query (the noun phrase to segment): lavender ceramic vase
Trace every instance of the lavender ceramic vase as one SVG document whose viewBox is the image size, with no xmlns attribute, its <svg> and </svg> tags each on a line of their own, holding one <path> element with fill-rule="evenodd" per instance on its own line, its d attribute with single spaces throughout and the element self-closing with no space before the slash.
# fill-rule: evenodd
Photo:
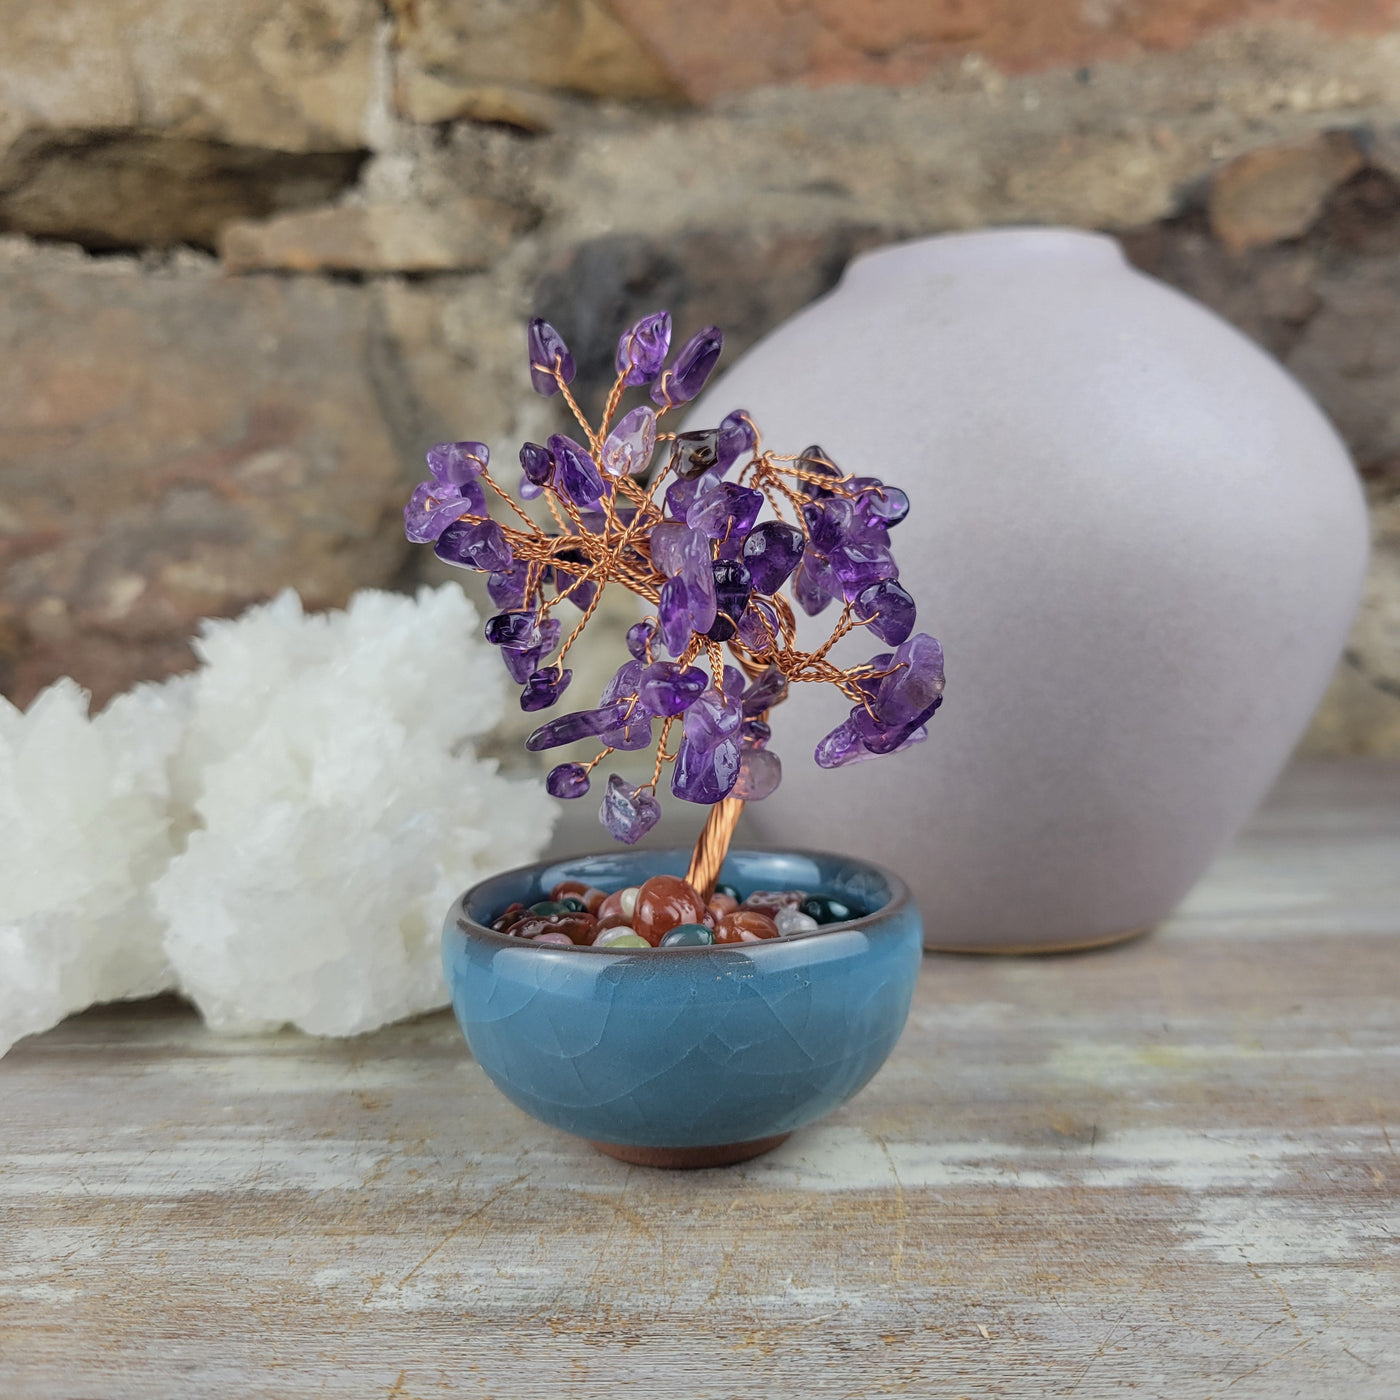
<svg viewBox="0 0 1400 1400">
<path fill-rule="evenodd" d="M 1345 449 L 1316 406 L 1280 366 L 1212 313 L 1128 266 L 1112 239 L 1067 230 L 1027 229 L 944 236 L 892 247 L 857 259 L 835 290 L 760 342 L 706 394 L 691 427 L 743 406 L 778 452 L 820 443 L 847 472 L 875 474 L 906 489 L 915 506 L 895 539 L 905 580 L 925 610 L 918 623 L 945 643 L 947 696 L 927 743 L 902 755 L 832 772 L 798 760 L 842 717 L 839 699 L 799 685 L 783 708 L 785 784 L 751 812 L 761 839 L 867 855 L 906 874 L 921 906 L 930 947 L 998 951 L 1053 949 L 1112 941 L 1164 919 L 1246 818 L 1279 772 L 1326 686 L 1357 604 L 1367 551 L 1364 503 Z M 880 647 L 859 633 L 837 655 L 855 659 Z"/>
</svg>

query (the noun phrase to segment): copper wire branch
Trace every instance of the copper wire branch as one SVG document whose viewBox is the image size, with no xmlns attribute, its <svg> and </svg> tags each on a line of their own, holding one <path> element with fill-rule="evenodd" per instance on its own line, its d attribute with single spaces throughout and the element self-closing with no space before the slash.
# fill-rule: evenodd
<svg viewBox="0 0 1400 1400">
<path fill-rule="evenodd" d="M 625 387 L 621 374 L 611 388 L 598 429 L 591 426 L 568 387 L 557 359 L 555 365 L 534 367 L 554 376 L 563 400 L 579 423 L 607 487 L 598 507 L 604 519 L 600 530 L 587 529 L 582 512 L 569 498 L 547 484 L 543 496 L 558 533 L 546 532 L 486 470 L 482 481 L 516 517 L 511 526 L 497 522 L 516 562 L 526 564 L 525 604 L 545 616 L 559 602 L 591 582 L 597 590 L 556 654 L 554 665 L 561 663 L 595 614 L 607 585 L 617 582 L 655 607 L 667 578 L 650 560 L 649 530 L 666 518 L 655 497 L 669 470 L 664 463 L 654 469 L 647 484 L 611 475 L 602 465 L 602 447 Z M 789 682 L 832 683 L 856 704 L 869 703 L 861 684 L 886 674 L 867 665 L 842 669 L 827 658 L 840 638 L 864 623 L 846 603 L 828 639 L 813 652 L 797 647 L 797 622 L 787 598 L 777 592 L 767 598 L 776 618 L 776 632 L 760 612 L 762 640 L 751 646 L 736 635 L 724 645 L 749 680 L 774 667 Z M 849 477 L 833 474 L 833 464 L 816 450 L 789 456 L 763 450 L 756 427 L 752 455 L 735 479 L 760 491 L 779 520 L 792 519 L 807 536 L 805 485 L 819 485 L 825 493 L 850 497 Z M 711 899 L 745 801 L 731 796 L 713 805 L 693 852 L 687 878 L 707 902 Z M 688 668 L 705 652 L 716 688 L 723 691 L 723 648 L 717 643 L 695 636 L 676 664 Z M 676 720 L 664 722 L 649 788 L 654 792 L 666 763 L 676 761 L 667 741 Z M 567 572 L 573 579 L 550 596 L 544 593 L 544 573 L 550 567 Z M 619 495 L 635 506 L 635 519 L 624 524 L 617 509 Z M 583 767 L 590 772 L 613 750 L 606 748 Z M 459 519 L 480 524 L 491 517 L 464 513 Z M 657 433 L 658 451 L 676 435 Z M 674 405 L 668 403 L 658 408 L 658 419 Z M 619 698 L 639 702 L 637 693 Z"/>
<path fill-rule="evenodd" d="M 730 846 L 735 829 L 746 804 L 743 800 L 731 796 L 723 799 L 712 807 L 695 846 L 687 873 L 686 878 L 707 905 L 713 898 L 719 875 Z"/>
</svg>

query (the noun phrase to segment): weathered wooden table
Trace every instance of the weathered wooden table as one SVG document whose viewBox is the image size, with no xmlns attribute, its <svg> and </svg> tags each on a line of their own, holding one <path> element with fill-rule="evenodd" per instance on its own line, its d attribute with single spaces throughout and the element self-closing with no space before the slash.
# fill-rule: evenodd
<svg viewBox="0 0 1400 1400">
<path fill-rule="evenodd" d="M 1099 953 L 1038 959 L 927 958 L 910 1026 L 887 1068 L 847 1109 L 747 1167 L 683 1175 L 624 1167 L 524 1118 L 485 1082 L 445 1014 L 349 1043 L 218 1039 L 174 1002 L 93 1012 L 16 1048 L 0 1065 L 0 1397 L 497 1397 L 962 1396 L 1315 1397 L 1394 1400 L 1400 1379 L 1400 766 L 1345 765 L 1294 770 L 1272 803 L 1167 927 L 1135 943 Z"/>
</svg>

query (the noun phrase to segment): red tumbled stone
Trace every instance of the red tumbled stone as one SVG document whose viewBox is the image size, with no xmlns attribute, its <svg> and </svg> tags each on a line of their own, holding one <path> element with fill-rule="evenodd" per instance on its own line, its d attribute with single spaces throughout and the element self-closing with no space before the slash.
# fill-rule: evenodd
<svg viewBox="0 0 1400 1400">
<path fill-rule="evenodd" d="M 694 888 L 681 878 L 667 875 L 650 877 L 640 888 L 631 922 L 636 932 L 655 947 L 665 934 L 681 924 L 702 923 L 706 911 L 704 903 Z"/>
<path fill-rule="evenodd" d="M 736 943 L 760 941 L 780 936 L 775 922 L 768 914 L 752 908 L 742 908 L 722 916 L 715 929 L 715 943 Z"/>
</svg>

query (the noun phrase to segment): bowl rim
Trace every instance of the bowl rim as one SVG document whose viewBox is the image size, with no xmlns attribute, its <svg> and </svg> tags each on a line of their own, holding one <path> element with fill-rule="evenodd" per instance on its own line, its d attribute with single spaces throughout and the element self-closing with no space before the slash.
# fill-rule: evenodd
<svg viewBox="0 0 1400 1400">
<path fill-rule="evenodd" d="M 713 955 L 768 956 L 762 950 L 788 947 L 835 933 L 852 932 L 874 933 L 913 903 L 911 891 L 901 878 L 881 864 L 862 856 L 765 843 L 731 848 L 736 853 L 760 855 L 798 856 L 849 861 L 875 872 L 887 882 L 891 897 L 879 908 L 859 917 L 794 934 L 750 942 L 662 948 L 650 948 L 542 945 L 536 951 L 568 957 L 573 954 L 586 954 L 641 957 L 660 951 L 677 956 Z M 588 852 L 542 859 L 504 870 L 476 882 L 455 899 L 446 928 L 501 947 L 523 948 L 526 942 L 470 919 L 465 912 L 466 902 L 477 889 L 495 880 L 536 871 L 542 867 L 626 853 L 613 850 Z M 686 846 L 644 849 L 634 854 L 661 856 L 688 851 Z"/>
</svg>

